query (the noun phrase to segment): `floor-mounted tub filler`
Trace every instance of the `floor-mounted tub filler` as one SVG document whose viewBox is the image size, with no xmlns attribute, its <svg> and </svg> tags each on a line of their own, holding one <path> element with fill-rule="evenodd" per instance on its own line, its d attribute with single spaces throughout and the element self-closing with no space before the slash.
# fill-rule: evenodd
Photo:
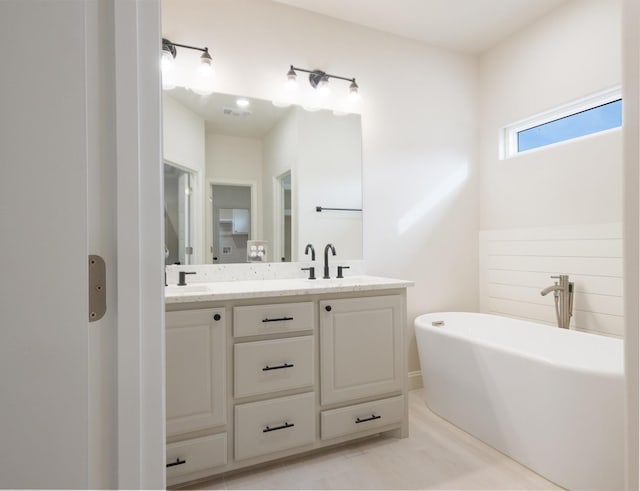
<svg viewBox="0 0 640 491">
<path fill-rule="evenodd" d="M 622 490 L 624 486 L 624 410 L 623 345 L 622 340 L 492 315 L 472 313 L 435 313 L 418 316 L 414 321 L 428 408 L 440 416 L 559 485 L 574 490 Z"/>
</svg>

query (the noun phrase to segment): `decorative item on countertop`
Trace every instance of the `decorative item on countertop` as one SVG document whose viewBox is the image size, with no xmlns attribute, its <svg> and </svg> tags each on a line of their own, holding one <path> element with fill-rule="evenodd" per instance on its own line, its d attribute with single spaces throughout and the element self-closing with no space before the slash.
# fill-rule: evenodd
<svg viewBox="0 0 640 491">
<path fill-rule="evenodd" d="M 269 254 L 268 253 L 268 242 L 263 240 L 247 240 L 247 262 L 267 262 Z"/>
</svg>

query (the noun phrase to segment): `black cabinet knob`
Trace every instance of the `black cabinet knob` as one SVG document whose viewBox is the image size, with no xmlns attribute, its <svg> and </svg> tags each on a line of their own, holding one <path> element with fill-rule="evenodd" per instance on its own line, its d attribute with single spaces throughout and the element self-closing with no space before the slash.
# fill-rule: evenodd
<svg viewBox="0 0 640 491">
<path fill-rule="evenodd" d="M 332 307 L 330 305 L 327 305 L 326 307 L 325 305 L 325 309 L 327 312 L 331 312 L 332 311 Z"/>
<path fill-rule="evenodd" d="M 219 313 L 215 313 L 217 314 L 214 314 L 213 318 L 215 321 L 219 321 L 221 319 L 221 315 Z"/>
</svg>

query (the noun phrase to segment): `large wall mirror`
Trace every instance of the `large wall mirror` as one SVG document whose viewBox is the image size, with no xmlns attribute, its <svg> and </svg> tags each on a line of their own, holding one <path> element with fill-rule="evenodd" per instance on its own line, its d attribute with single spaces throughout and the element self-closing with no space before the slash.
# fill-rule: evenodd
<svg viewBox="0 0 640 491">
<path fill-rule="evenodd" d="M 282 107 L 268 101 L 225 94 L 198 95 L 184 87 L 164 92 L 163 109 L 165 175 L 165 252 L 167 264 L 270 262 L 305 260 L 304 249 L 309 242 L 318 250 L 332 242 L 342 259 L 362 259 L 362 144 L 360 115 L 338 114 L 328 110 L 309 110 L 293 105 Z"/>
</svg>

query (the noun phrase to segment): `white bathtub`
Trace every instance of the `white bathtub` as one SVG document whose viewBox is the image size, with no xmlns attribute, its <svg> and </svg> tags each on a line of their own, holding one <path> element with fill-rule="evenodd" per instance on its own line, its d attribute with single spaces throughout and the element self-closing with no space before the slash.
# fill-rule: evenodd
<svg viewBox="0 0 640 491">
<path fill-rule="evenodd" d="M 471 313 L 435 313 L 418 316 L 415 321 L 416 334 L 428 407 L 435 413 L 562 487 L 574 490 L 622 490 L 624 486 L 624 411 L 623 348 L 621 340 L 491 315 Z"/>
</svg>

